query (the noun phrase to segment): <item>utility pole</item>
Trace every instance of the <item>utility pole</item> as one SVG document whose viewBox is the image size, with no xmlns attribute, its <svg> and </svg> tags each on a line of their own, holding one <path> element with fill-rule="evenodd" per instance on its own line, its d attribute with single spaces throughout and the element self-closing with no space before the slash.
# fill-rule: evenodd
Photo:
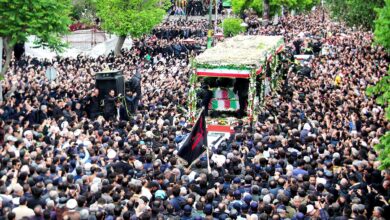
<svg viewBox="0 0 390 220">
<path fill-rule="evenodd" d="M 212 0 L 209 0 L 209 30 L 213 29 L 212 28 Z"/>
<path fill-rule="evenodd" d="M 215 22 L 214 31 L 214 35 L 217 31 L 218 19 L 218 0 L 215 0 Z"/>
<path fill-rule="evenodd" d="M 212 0 L 210 0 L 209 5 L 209 29 L 207 35 L 207 48 L 211 48 L 212 44 L 212 32 L 213 28 L 212 21 Z"/>
</svg>

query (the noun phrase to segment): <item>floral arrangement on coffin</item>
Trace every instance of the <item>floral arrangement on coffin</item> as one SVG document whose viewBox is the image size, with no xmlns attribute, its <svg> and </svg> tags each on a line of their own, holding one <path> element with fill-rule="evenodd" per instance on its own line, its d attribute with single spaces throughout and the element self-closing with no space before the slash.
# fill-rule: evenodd
<svg viewBox="0 0 390 220">
<path fill-rule="evenodd" d="M 256 82 L 257 75 L 262 72 L 262 70 L 267 60 L 271 61 L 273 56 L 280 51 L 284 44 L 284 40 L 282 36 L 249 36 L 239 35 L 232 38 L 229 38 L 222 42 L 217 43 L 215 47 L 210 48 L 192 60 L 191 65 L 194 71 L 191 82 L 191 91 L 194 91 L 197 76 L 200 77 L 219 77 L 242 78 L 249 78 L 250 81 L 249 88 L 247 112 L 249 121 L 254 120 L 258 111 L 255 106 Z M 190 92 L 189 105 L 189 114 L 191 118 L 194 118 L 196 110 L 196 105 L 194 104 L 196 100 L 196 96 L 194 92 Z M 219 124 L 225 124 L 222 120 Z"/>
<path fill-rule="evenodd" d="M 225 118 L 214 118 L 212 119 L 206 118 L 206 122 L 207 124 L 218 125 L 227 125 L 234 126 L 238 124 L 238 122 L 237 118 L 231 117 L 227 117 Z M 242 119 L 245 120 L 247 119 Z"/>
<path fill-rule="evenodd" d="M 231 38 L 217 44 L 216 46 L 206 50 L 206 51 L 195 58 L 196 67 L 222 67 L 241 68 L 245 67 L 249 69 L 259 67 L 263 64 L 265 55 L 270 52 L 277 49 L 276 47 L 284 43 L 282 36 L 250 36 L 238 35 L 238 36 Z"/>
</svg>

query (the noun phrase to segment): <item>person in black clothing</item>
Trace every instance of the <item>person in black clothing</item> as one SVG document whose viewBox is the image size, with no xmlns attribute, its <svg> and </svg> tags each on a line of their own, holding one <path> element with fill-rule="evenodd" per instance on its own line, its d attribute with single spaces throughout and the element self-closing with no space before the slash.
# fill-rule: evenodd
<svg viewBox="0 0 390 220">
<path fill-rule="evenodd" d="M 35 186 L 31 188 L 32 193 L 32 197 L 30 197 L 27 201 L 27 207 L 28 207 L 32 209 L 38 205 L 42 205 L 40 206 L 45 207 L 45 203 L 44 200 L 41 199 L 41 196 L 43 192 L 43 190 L 38 187 Z M 35 180 L 38 182 L 42 182 L 43 180 L 43 178 L 39 177 L 35 178 L 40 180 Z"/>
<path fill-rule="evenodd" d="M 141 75 L 139 71 L 140 70 L 137 70 L 135 75 L 131 78 L 130 89 L 133 95 L 132 101 L 132 105 L 130 105 L 131 109 L 130 110 L 131 113 L 135 113 L 137 111 L 139 102 L 142 97 L 141 84 Z"/>
<path fill-rule="evenodd" d="M 48 118 L 47 111 L 47 107 L 46 105 L 42 105 L 40 108 L 40 110 L 36 112 L 36 120 L 35 120 L 38 124 L 42 124 L 44 120 L 46 120 Z"/>
<path fill-rule="evenodd" d="M 86 99 L 87 108 L 89 116 L 93 120 L 97 118 L 100 112 L 99 99 L 99 91 L 96 87 L 96 89 L 94 89 L 90 97 L 89 95 Z"/>
<path fill-rule="evenodd" d="M 115 102 L 117 98 L 116 96 L 115 98 L 115 92 L 114 90 L 110 90 L 109 95 L 106 96 L 104 100 L 104 116 L 106 119 L 107 120 L 113 120 L 115 119 L 115 115 L 116 111 L 115 112 L 116 107 L 115 106 Z"/>
<path fill-rule="evenodd" d="M 119 174 L 123 174 L 127 175 L 128 171 L 133 169 L 133 166 L 129 164 L 129 156 L 125 154 L 121 155 L 119 157 L 121 160 L 114 164 L 113 167 L 115 172 Z"/>
<path fill-rule="evenodd" d="M 71 110 L 71 106 L 70 104 L 66 104 L 63 110 L 62 109 L 62 114 L 66 121 L 71 122 L 73 120 Z"/>
<path fill-rule="evenodd" d="M 118 121 L 123 121 L 123 120 L 127 121 L 128 120 L 128 116 L 127 113 L 126 108 L 119 99 L 118 101 L 117 99 L 116 104 L 115 115 L 115 119 Z"/>
<path fill-rule="evenodd" d="M 238 117 L 241 117 L 245 115 L 246 106 L 247 102 L 248 96 L 249 80 L 247 79 L 237 78 L 234 85 L 233 91 L 238 95 L 240 108 L 238 113 Z"/>
<path fill-rule="evenodd" d="M 294 41 L 293 44 L 295 48 L 295 54 L 297 54 L 297 55 L 301 53 L 301 47 L 302 43 L 303 43 L 301 39 L 298 39 Z"/>
<path fill-rule="evenodd" d="M 201 107 L 204 107 L 205 109 L 205 114 L 207 117 L 208 113 L 210 100 L 211 100 L 213 96 L 213 92 L 209 89 L 209 85 L 203 85 L 202 90 L 200 94 L 201 103 Z"/>
</svg>

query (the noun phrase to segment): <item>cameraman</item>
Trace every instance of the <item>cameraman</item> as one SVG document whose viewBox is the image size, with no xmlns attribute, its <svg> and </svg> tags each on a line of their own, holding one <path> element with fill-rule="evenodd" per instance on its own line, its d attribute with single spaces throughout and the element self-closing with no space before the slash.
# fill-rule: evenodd
<svg viewBox="0 0 390 220">
<path fill-rule="evenodd" d="M 116 96 L 115 98 L 115 91 L 111 89 L 109 92 L 109 94 L 105 97 L 104 102 L 104 116 L 106 120 L 114 120 L 115 118 L 116 109 L 115 102 L 117 98 Z M 120 94 L 119 95 L 120 97 Z"/>
</svg>

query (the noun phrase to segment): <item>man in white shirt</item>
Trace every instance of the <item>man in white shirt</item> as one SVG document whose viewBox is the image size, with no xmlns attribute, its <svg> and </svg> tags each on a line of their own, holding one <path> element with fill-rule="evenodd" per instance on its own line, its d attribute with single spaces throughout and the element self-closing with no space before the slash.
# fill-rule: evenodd
<svg viewBox="0 0 390 220">
<path fill-rule="evenodd" d="M 20 206 L 15 208 L 11 211 L 14 213 L 15 213 L 15 218 L 16 220 L 20 220 L 25 217 L 31 217 L 35 215 L 34 210 L 27 207 L 27 198 L 23 196 L 22 196 L 19 201 Z"/>
</svg>

